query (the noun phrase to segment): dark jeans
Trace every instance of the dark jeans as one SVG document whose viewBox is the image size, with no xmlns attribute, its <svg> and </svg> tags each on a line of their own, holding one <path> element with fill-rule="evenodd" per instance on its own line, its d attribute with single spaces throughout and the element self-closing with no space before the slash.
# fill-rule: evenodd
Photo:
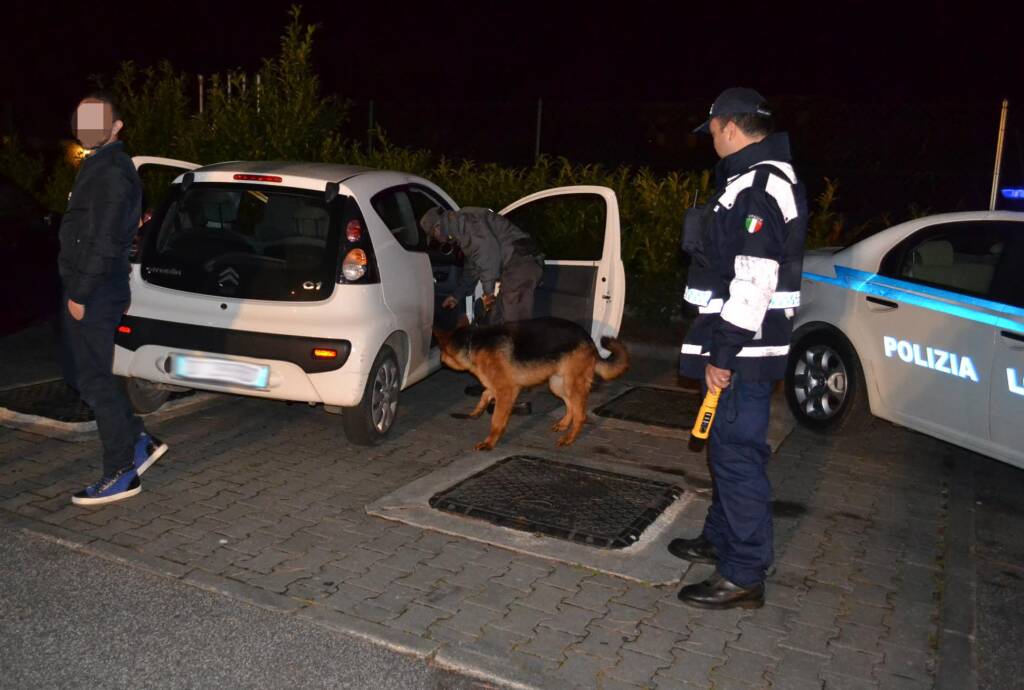
<svg viewBox="0 0 1024 690">
<path fill-rule="evenodd" d="M 732 583 L 746 587 L 761 583 L 773 559 L 773 531 L 771 505 L 771 487 L 767 474 L 767 465 L 771 451 L 767 441 L 772 383 L 763 381 L 746 381 L 734 377 L 734 381 L 721 395 L 709 439 L 708 453 L 713 485 L 712 503 L 705 520 L 703 534 L 715 547 L 719 557 L 718 572 Z"/>
<path fill-rule="evenodd" d="M 63 322 L 66 336 L 65 341 L 71 352 L 76 380 L 68 382 L 79 391 L 83 400 L 93 411 L 103 447 L 103 476 L 110 476 L 120 469 L 133 466 L 134 458 L 134 443 L 144 429 L 141 419 L 134 414 L 121 382 L 112 372 L 115 333 L 123 313 L 130 302 L 130 290 L 126 278 L 102 284 L 90 298 L 84 318 L 80 321 L 73 319 L 67 311 L 67 296 L 64 297 Z"/>
</svg>

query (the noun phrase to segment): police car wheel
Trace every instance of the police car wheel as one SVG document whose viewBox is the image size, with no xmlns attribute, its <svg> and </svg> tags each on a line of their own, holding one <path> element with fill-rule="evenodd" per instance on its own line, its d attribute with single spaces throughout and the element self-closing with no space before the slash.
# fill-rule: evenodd
<svg viewBox="0 0 1024 690">
<path fill-rule="evenodd" d="M 395 353 L 390 347 L 385 345 L 381 349 L 371 369 L 361 401 L 355 406 L 342 408 L 342 422 L 346 437 L 351 444 L 362 446 L 375 445 L 385 439 L 393 426 L 398 414 L 398 398 L 401 385 L 401 372 Z"/>
<path fill-rule="evenodd" d="M 134 412 L 138 414 L 148 414 L 156 411 L 166 402 L 171 393 L 171 389 L 163 385 L 132 377 L 124 379 L 126 392 Z"/>
<path fill-rule="evenodd" d="M 825 332 L 808 334 L 792 347 L 787 368 L 785 386 L 787 401 L 798 422 L 810 429 L 823 432 L 858 431 L 870 420 L 863 374 L 859 360 L 851 347 L 842 337 Z"/>
</svg>

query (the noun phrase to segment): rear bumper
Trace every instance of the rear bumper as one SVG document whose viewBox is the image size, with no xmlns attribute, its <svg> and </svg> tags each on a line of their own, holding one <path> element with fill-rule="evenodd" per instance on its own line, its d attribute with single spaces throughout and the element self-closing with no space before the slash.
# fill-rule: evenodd
<svg viewBox="0 0 1024 690">
<path fill-rule="evenodd" d="M 325 339 L 237 330 L 185 324 L 125 315 L 122 320 L 122 325 L 131 329 L 130 333 L 118 332 L 115 338 L 116 345 L 131 351 L 136 351 L 147 345 L 163 346 L 169 349 L 189 350 L 292 363 L 305 373 L 320 373 L 339 370 L 343 367 L 353 349 L 349 340 Z M 334 349 L 338 357 L 331 359 L 314 359 L 313 350 L 318 348 Z"/>
<path fill-rule="evenodd" d="M 321 339 L 215 328 L 126 316 L 122 324 L 131 327 L 131 333 L 118 332 L 116 339 L 114 370 L 117 374 L 156 382 L 205 390 L 257 397 L 353 407 L 361 401 L 367 373 L 357 366 L 343 367 L 352 352 L 351 341 L 335 339 Z M 270 370 L 267 388 L 259 389 L 226 383 L 180 379 L 171 375 L 169 358 L 173 354 L 214 357 L 267 366 Z M 337 350 L 338 357 L 328 360 L 317 360 L 312 357 L 313 348 L 329 348 Z"/>
</svg>

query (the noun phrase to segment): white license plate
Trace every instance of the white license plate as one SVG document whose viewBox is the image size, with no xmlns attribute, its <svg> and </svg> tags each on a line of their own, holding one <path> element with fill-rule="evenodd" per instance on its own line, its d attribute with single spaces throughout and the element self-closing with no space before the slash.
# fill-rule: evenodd
<svg viewBox="0 0 1024 690">
<path fill-rule="evenodd" d="M 270 368 L 265 365 L 257 365 L 221 359 L 180 355 L 174 354 L 171 358 L 171 375 L 176 378 L 200 381 L 229 383 L 253 388 L 264 389 L 268 387 Z"/>
</svg>

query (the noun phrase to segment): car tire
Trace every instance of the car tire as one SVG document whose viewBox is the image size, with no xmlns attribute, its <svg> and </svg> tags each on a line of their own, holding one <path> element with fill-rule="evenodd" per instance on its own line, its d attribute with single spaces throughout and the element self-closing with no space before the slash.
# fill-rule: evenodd
<svg viewBox="0 0 1024 690">
<path fill-rule="evenodd" d="M 401 371 L 395 353 L 388 345 L 381 348 L 370 371 L 361 401 L 355 406 L 342 408 L 342 421 L 345 434 L 350 443 L 361 446 L 370 446 L 378 444 L 387 437 L 398 415 L 398 396 L 401 385 Z"/>
<path fill-rule="evenodd" d="M 134 411 L 138 414 L 148 414 L 156 411 L 165 403 L 171 394 L 171 390 L 165 386 L 142 379 L 131 377 L 124 379 L 126 392 Z"/>
<path fill-rule="evenodd" d="M 785 380 L 786 399 L 795 418 L 802 426 L 821 433 L 856 433 L 863 430 L 871 421 L 865 381 L 860 361 L 849 342 L 843 336 L 825 331 L 817 331 L 804 336 L 792 346 L 787 366 Z"/>
</svg>

